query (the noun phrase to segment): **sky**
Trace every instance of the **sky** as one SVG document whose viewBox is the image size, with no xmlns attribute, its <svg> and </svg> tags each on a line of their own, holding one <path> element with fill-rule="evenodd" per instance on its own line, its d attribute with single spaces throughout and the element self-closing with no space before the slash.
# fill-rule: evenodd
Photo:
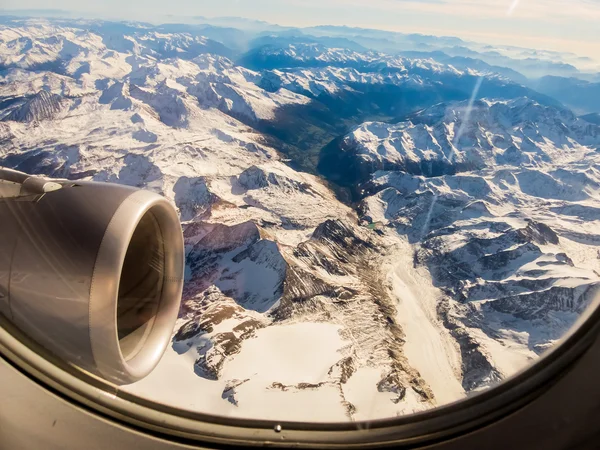
<svg viewBox="0 0 600 450">
<path fill-rule="evenodd" d="M 502 44 L 549 50 L 568 51 L 600 61 L 600 0 L 169 0 L 98 0 L 94 2 L 83 2 L 74 0 L 0 0 L 0 9 L 60 9 L 97 17 L 151 21 L 185 21 L 189 17 L 201 15 L 207 17 L 236 16 L 265 21 L 285 26 L 344 25 L 404 32 L 456 36 L 464 39 L 493 44 Z"/>
</svg>

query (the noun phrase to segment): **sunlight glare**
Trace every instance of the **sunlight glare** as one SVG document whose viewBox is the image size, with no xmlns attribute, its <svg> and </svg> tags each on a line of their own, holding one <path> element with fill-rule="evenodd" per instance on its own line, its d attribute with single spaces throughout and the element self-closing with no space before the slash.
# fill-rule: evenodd
<svg viewBox="0 0 600 450">
<path fill-rule="evenodd" d="M 520 0 L 513 0 L 513 1 L 509 8 L 507 12 L 507 16 L 513 15 L 512 14 L 519 4 L 520 2 Z"/>
</svg>

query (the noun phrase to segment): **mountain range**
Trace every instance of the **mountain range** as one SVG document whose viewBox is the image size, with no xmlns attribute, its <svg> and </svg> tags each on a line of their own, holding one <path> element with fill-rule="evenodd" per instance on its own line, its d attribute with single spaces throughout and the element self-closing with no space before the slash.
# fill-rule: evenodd
<svg viewBox="0 0 600 450">
<path fill-rule="evenodd" d="M 115 182 L 152 190 L 169 198 L 179 211 L 186 244 L 186 280 L 181 310 L 169 349 L 154 373 L 126 390 L 174 406 L 220 415 L 299 421 L 340 421 L 382 418 L 420 411 L 457 400 L 497 383 L 529 365 L 561 339 L 597 294 L 600 278 L 600 237 L 596 230 L 600 216 L 600 127 L 594 83 L 568 63 L 551 62 L 542 78 L 533 79 L 525 61 L 514 56 L 517 49 L 489 49 L 457 39 L 334 27 L 288 30 L 259 23 L 232 29 L 232 23 L 160 26 L 77 19 L 24 19 L 4 17 L 0 24 L 0 166 L 58 178 Z M 562 79 L 582 90 L 563 91 Z"/>
</svg>

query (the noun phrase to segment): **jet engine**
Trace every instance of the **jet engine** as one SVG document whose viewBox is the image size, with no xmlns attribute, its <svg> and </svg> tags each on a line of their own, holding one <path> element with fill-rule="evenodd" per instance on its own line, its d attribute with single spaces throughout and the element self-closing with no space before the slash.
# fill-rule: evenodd
<svg viewBox="0 0 600 450">
<path fill-rule="evenodd" d="M 181 227 L 176 210 L 165 198 L 154 193 L 125 186 L 107 183 L 53 180 L 0 168 L 0 313 L 31 338 L 65 361 L 116 384 L 128 384 L 145 377 L 156 366 L 171 338 L 181 299 L 184 270 L 184 247 Z"/>
</svg>

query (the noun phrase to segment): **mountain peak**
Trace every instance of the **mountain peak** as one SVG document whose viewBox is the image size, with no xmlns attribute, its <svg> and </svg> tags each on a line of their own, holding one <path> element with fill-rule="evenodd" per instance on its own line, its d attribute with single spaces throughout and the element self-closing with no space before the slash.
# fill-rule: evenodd
<svg viewBox="0 0 600 450">
<path fill-rule="evenodd" d="M 45 90 L 41 90 L 30 98 L 24 103 L 9 113 L 3 120 L 22 122 L 30 122 L 46 120 L 51 120 L 57 117 L 63 111 L 64 105 L 64 99 L 59 95 L 51 93 Z"/>
</svg>

